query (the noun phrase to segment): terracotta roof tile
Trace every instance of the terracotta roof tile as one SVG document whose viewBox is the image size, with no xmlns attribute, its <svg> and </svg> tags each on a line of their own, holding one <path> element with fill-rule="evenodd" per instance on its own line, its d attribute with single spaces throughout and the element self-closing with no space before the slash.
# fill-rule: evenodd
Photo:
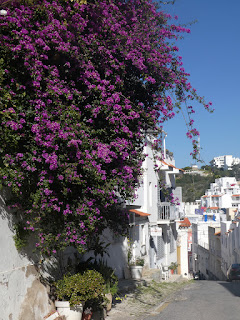
<svg viewBox="0 0 240 320">
<path fill-rule="evenodd" d="M 179 227 L 190 227 L 191 225 L 191 224 L 188 218 L 183 218 L 185 219 L 181 222 Z"/>
<path fill-rule="evenodd" d="M 134 213 L 140 216 L 149 216 L 152 214 L 145 213 L 141 211 L 134 209 L 130 209 L 129 211 Z"/>
<path fill-rule="evenodd" d="M 178 168 L 171 164 L 169 164 L 163 160 L 161 160 L 162 163 L 170 167 L 177 169 L 181 171 L 185 171 L 182 169 Z"/>
</svg>

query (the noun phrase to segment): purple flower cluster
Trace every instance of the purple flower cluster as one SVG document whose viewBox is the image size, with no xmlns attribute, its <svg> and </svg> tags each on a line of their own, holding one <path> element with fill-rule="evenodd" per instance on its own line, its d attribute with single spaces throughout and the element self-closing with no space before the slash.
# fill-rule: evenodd
<svg viewBox="0 0 240 320">
<path fill-rule="evenodd" d="M 44 252 L 50 254 L 71 244 L 84 253 L 91 240 L 107 226 L 120 233 L 124 230 L 127 224 L 127 213 L 121 211 L 117 205 L 119 198 L 128 199 L 134 197 L 134 189 L 137 185 L 143 159 L 143 142 L 145 130 L 156 129 L 165 121 L 175 116 L 174 109 L 187 100 L 198 99 L 196 93 L 187 80 L 188 76 L 182 66 L 181 57 L 177 56 L 177 46 L 169 44 L 179 38 L 179 33 L 190 31 L 182 27 L 168 23 L 170 16 L 158 11 L 152 0 L 106 1 L 89 1 L 85 4 L 81 4 L 77 1 L 59 0 L 43 0 L 28 4 L 19 2 L 8 4 L 6 15 L 0 17 L 1 34 L 0 39 L 0 111 L 1 115 L 0 142 L 0 156 L 2 160 L 0 175 L 5 185 L 11 187 L 20 209 L 25 212 L 26 226 L 37 234 L 39 240 L 36 245 Z M 189 137 L 197 135 L 191 121 L 188 133 Z M 177 106 L 173 102 L 170 93 L 176 98 Z M 189 114 L 194 112 L 191 107 Z"/>
</svg>

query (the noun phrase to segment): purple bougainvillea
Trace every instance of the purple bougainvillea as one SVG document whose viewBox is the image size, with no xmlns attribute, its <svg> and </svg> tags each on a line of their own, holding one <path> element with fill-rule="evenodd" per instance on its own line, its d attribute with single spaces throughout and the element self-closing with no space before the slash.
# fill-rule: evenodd
<svg viewBox="0 0 240 320">
<path fill-rule="evenodd" d="M 118 198 L 129 199 L 133 197 L 144 158 L 143 153 L 143 139 L 145 132 L 149 129 L 159 130 L 163 122 L 172 118 L 182 103 L 188 100 L 197 99 L 204 104 L 190 84 L 174 43 L 180 33 L 190 31 L 182 27 L 172 24 L 169 16 L 158 10 L 155 4 L 150 0 L 104 0 L 83 2 L 66 0 L 28 1 L 7 2 L 4 7 L 8 14 L 0 16 L 0 111 L 1 117 L 0 140 L 0 178 L 5 186 L 11 187 L 14 196 L 15 210 L 19 209 L 27 229 L 32 230 L 38 239 L 36 245 L 44 253 L 51 254 L 69 245 L 75 245 L 80 252 L 84 252 L 96 235 L 100 234 L 107 225 L 116 232 L 122 233 L 127 223 L 127 215 L 118 207 Z M 193 140 L 198 133 L 190 119 L 187 135 Z M 188 114 L 194 113 L 193 108 L 189 105 Z"/>
</svg>

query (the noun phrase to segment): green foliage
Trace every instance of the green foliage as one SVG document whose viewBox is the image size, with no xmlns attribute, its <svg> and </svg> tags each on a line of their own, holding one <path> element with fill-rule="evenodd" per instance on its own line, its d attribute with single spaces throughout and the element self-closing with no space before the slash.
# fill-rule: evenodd
<svg viewBox="0 0 240 320">
<path fill-rule="evenodd" d="M 234 176 L 238 182 L 240 179 L 240 164 L 236 164 L 238 165 L 233 165 L 232 168 L 233 169 L 229 171 L 232 177 L 233 176 Z"/>
<path fill-rule="evenodd" d="M 77 268 L 77 272 L 82 272 L 88 269 L 95 270 L 101 274 L 104 280 L 105 285 L 104 292 L 105 293 L 111 293 L 113 296 L 117 294 L 118 290 L 118 279 L 114 271 L 111 267 L 107 265 L 107 262 L 101 259 L 102 260 L 96 261 L 95 259 L 94 263 L 93 263 L 89 261 L 85 263 L 80 263 Z"/>
<path fill-rule="evenodd" d="M 132 266 L 144 266 L 145 261 L 143 260 L 145 259 L 140 258 L 136 258 L 136 259 L 130 262 L 129 265 Z"/>
<path fill-rule="evenodd" d="M 145 260 L 141 258 L 137 258 L 136 261 L 136 265 L 139 266 L 144 266 L 145 261 L 143 261 Z"/>
<path fill-rule="evenodd" d="M 174 271 L 178 268 L 179 264 L 176 262 L 172 262 L 169 267 L 170 270 L 174 270 Z"/>
<path fill-rule="evenodd" d="M 100 273 L 94 270 L 86 270 L 83 274 L 79 273 L 72 275 L 66 275 L 61 279 L 55 282 L 57 299 L 61 300 L 65 300 L 69 301 L 70 305 L 72 306 L 80 304 L 83 302 L 91 300 L 99 303 L 103 301 L 103 295 L 105 286 L 103 277 Z"/>
<path fill-rule="evenodd" d="M 27 245 L 28 241 L 29 234 L 29 230 L 27 230 L 24 227 L 23 223 L 20 222 L 14 225 L 15 235 L 13 237 L 15 244 L 16 247 L 18 251 L 20 251 Z"/>
<path fill-rule="evenodd" d="M 201 198 L 201 196 L 205 194 L 206 189 L 208 189 L 210 185 L 211 182 L 212 184 L 215 180 L 215 176 L 211 175 L 205 176 L 185 174 L 181 176 L 176 178 L 176 186 L 178 186 L 182 187 L 182 192 L 183 202 L 193 202 L 196 200 Z"/>
<path fill-rule="evenodd" d="M 181 169 L 186 170 L 191 170 L 192 168 L 193 167 L 187 166 Z"/>
</svg>

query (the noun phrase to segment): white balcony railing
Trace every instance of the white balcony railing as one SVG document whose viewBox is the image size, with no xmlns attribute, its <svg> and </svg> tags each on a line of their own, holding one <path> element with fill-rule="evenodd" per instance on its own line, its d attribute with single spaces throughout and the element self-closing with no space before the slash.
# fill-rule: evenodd
<svg viewBox="0 0 240 320">
<path fill-rule="evenodd" d="M 158 205 L 158 220 L 174 220 L 179 218 L 179 213 L 176 209 L 176 207 L 172 205 L 168 202 L 163 202 Z"/>
</svg>

